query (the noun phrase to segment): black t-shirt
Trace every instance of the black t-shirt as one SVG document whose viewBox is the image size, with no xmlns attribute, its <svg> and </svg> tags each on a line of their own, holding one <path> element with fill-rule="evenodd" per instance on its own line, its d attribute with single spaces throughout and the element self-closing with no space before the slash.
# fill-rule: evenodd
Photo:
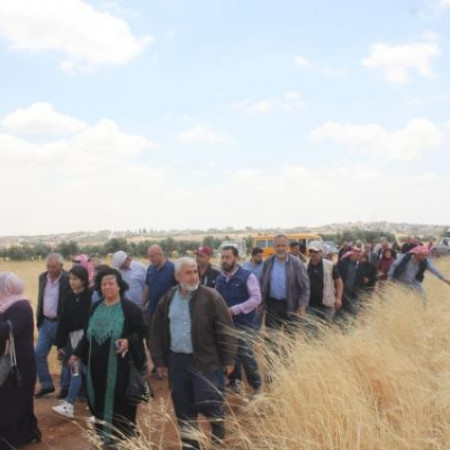
<svg viewBox="0 0 450 450">
<path fill-rule="evenodd" d="M 323 297 L 324 283 L 323 279 L 324 277 L 322 260 L 317 265 L 309 264 L 308 268 L 308 272 L 310 283 L 310 294 L 309 307 L 314 308 L 319 308 L 323 306 Z M 333 281 L 340 277 L 337 266 L 334 264 L 332 273 Z"/>
</svg>

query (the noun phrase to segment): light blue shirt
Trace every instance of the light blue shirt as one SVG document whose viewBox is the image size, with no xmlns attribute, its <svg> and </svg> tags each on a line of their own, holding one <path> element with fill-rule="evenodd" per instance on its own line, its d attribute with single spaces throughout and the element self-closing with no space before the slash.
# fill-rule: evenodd
<svg viewBox="0 0 450 450">
<path fill-rule="evenodd" d="M 258 280 L 261 286 L 262 281 L 263 269 L 264 264 L 262 261 L 260 264 L 256 265 L 251 262 L 252 261 L 247 261 L 241 266 L 245 269 L 248 270 L 254 274 Z"/>
<path fill-rule="evenodd" d="M 287 283 L 286 264 L 288 260 L 287 257 L 285 261 L 280 261 L 275 257 L 270 275 L 270 297 L 276 299 L 280 300 L 287 299 Z"/>
<path fill-rule="evenodd" d="M 176 353 L 193 354 L 193 348 L 191 330 L 190 302 L 192 295 L 185 297 L 181 295 L 180 289 L 177 289 L 170 305 L 169 311 L 170 333 L 170 339 L 171 343 L 170 348 L 171 351 Z"/>
<path fill-rule="evenodd" d="M 419 271 L 419 265 L 412 256 L 411 258 L 406 266 L 404 272 L 400 276 L 398 280 L 399 282 L 417 290 L 423 293 L 423 289 L 420 282 L 415 278 Z M 432 258 L 427 258 L 427 265 L 426 269 L 432 273 L 437 277 L 442 280 L 446 279 L 442 273 L 435 267 L 431 259 Z M 401 262 L 406 255 L 399 255 L 392 265 L 388 273 L 389 278 L 393 278 L 395 270 Z"/>
<path fill-rule="evenodd" d="M 145 286 L 146 274 L 147 270 L 144 265 L 138 262 L 132 260 L 129 269 L 120 269 L 120 271 L 124 280 L 129 285 L 129 289 L 125 292 L 125 297 L 137 305 L 142 309 L 144 305 L 144 290 Z"/>
</svg>

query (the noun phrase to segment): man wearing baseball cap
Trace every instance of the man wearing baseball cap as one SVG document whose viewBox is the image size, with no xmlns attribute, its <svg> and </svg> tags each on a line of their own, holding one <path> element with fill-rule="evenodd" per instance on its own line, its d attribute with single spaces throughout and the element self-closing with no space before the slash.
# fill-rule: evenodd
<svg viewBox="0 0 450 450">
<path fill-rule="evenodd" d="M 343 283 L 336 265 L 323 257 L 324 251 L 323 242 L 316 240 L 310 242 L 308 245 L 309 262 L 307 264 L 307 270 L 310 283 L 310 297 L 307 311 L 327 321 L 331 321 L 335 311 L 339 310 L 342 305 Z"/>
<path fill-rule="evenodd" d="M 135 261 L 122 250 L 115 252 L 112 259 L 112 265 L 120 271 L 124 280 L 129 285 L 129 289 L 125 294 L 128 299 L 137 305 L 143 310 L 144 309 L 145 295 L 145 287 L 146 269 L 144 265 L 139 262 Z"/>
<path fill-rule="evenodd" d="M 215 289 L 217 276 L 221 273 L 218 269 L 211 265 L 210 260 L 213 254 L 213 250 L 210 246 L 202 245 L 194 252 L 196 256 L 196 260 L 198 267 L 200 282 L 201 285 Z"/>
</svg>

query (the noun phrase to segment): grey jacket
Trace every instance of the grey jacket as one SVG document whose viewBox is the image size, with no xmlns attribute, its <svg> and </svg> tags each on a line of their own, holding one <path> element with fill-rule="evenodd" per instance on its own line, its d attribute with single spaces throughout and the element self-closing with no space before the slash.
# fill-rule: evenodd
<svg viewBox="0 0 450 450">
<path fill-rule="evenodd" d="M 287 255 L 286 269 L 287 281 L 287 294 L 288 312 L 296 312 L 302 306 L 309 306 L 310 289 L 309 278 L 304 264 L 298 258 Z M 264 262 L 262 281 L 262 293 L 263 303 L 266 304 L 270 296 L 270 277 L 272 268 L 276 255 L 273 255 Z"/>
</svg>

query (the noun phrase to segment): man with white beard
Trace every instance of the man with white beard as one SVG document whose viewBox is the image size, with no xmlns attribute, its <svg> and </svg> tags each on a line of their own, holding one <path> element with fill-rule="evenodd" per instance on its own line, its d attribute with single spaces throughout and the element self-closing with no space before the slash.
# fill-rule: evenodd
<svg viewBox="0 0 450 450">
<path fill-rule="evenodd" d="M 183 449 L 191 448 L 200 448 L 199 444 L 189 432 L 198 428 L 196 416 L 200 413 L 210 420 L 212 431 L 212 440 L 219 446 L 225 435 L 223 385 L 223 370 L 229 375 L 233 370 L 236 357 L 237 342 L 230 315 L 226 303 L 216 290 L 200 285 L 197 263 L 194 259 L 184 257 L 177 260 L 175 264 L 175 277 L 179 285 L 170 289 L 159 302 L 153 317 L 150 338 L 150 348 L 153 360 L 160 376 L 165 376 L 168 371 L 170 389 L 175 411 L 181 430 Z"/>
</svg>

